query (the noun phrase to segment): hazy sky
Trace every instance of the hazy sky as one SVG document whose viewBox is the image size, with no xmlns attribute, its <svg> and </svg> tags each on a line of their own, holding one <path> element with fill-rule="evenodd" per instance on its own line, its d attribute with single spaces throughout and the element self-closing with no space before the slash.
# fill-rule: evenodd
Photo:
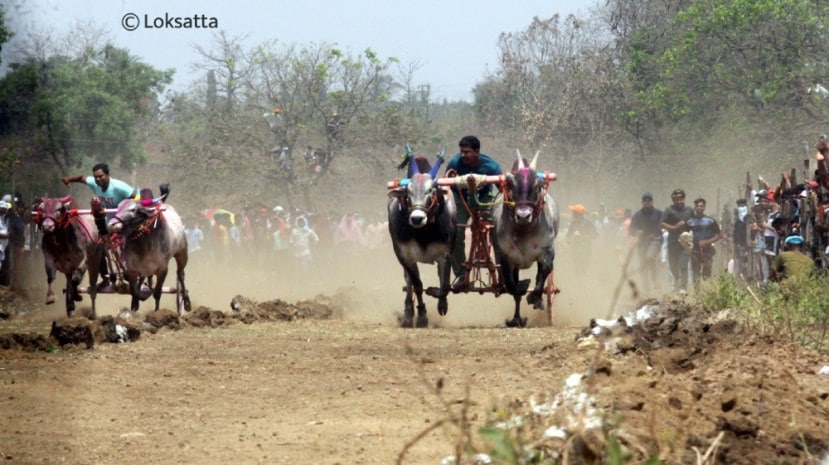
<svg viewBox="0 0 829 465">
<path fill-rule="evenodd" d="M 5 9 L 7 26 L 20 38 L 30 31 L 64 33 L 80 21 L 91 21 L 108 31 L 114 43 L 159 69 L 176 68 L 174 88 L 185 90 L 191 81 L 202 76 L 192 71 L 192 64 L 198 59 L 192 44 L 209 45 L 214 31 L 223 30 L 230 36 L 246 37 L 243 44 L 250 46 L 273 38 L 284 44 L 335 43 L 342 48 L 356 53 L 370 47 L 384 59 L 394 55 L 404 63 L 418 62 L 422 65 L 415 77 L 415 84 L 431 84 L 434 98 L 471 100 L 471 89 L 489 69 L 494 69 L 497 58 L 497 37 L 502 32 L 517 32 L 526 28 L 534 16 L 548 18 L 555 14 L 580 13 L 585 16 L 597 0 L 419 0 L 404 2 L 389 0 L 331 0 L 259 1 L 247 0 L 225 1 L 207 0 L 178 2 L 155 0 L 130 1 L 90 0 L 0 0 Z M 164 28 L 164 17 L 193 17 L 215 18 L 219 29 L 201 28 Z M 3 47 L 4 63 L 12 46 L 13 42 Z M 122 23 L 138 27 L 132 31 L 126 30 Z M 150 23 L 156 22 L 157 27 L 148 27 L 145 16 Z M 124 17 L 132 12 L 136 17 Z"/>
</svg>

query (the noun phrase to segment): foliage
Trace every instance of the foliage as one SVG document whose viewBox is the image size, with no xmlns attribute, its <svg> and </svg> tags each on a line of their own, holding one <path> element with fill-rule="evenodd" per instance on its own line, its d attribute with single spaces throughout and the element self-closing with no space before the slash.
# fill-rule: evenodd
<svg viewBox="0 0 829 465">
<path fill-rule="evenodd" d="M 0 51 L 2 51 L 2 47 L 4 43 L 8 41 L 14 34 L 6 27 L 5 20 L 5 8 L 0 4 Z M 2 64 L 2 59 L 0 59 L 0 64 Z"/>
<path fill-rule="evenodd" d="M 774 134 L 790 132 L 805 119 L 822 119 L 821 111 L 808 96 L 813 83 L 825 79 L 827 69 L 823 58 L 829 49 L 825 33 L 828 18 L 820 11 L 826 9 L 826 3 L 801 0 L 771 1 L 741 0 L 718 1 L 700 0 L 689 4 L 657 25 L 646 25 L 629 36 L 626 45 L 627 64 L 637 101 L 626 111 L 627 120 L 648 128 L 654 134 L 662 128 L 682 127 L 685 134 L 680 140 L 694 141 L 708 136 L 711 128 L 742 121 L 743 130 Z M 781 148 L 776 136 L 768 138 L 778 152 Z M 653 40 L 661 35 L 664 40 Z"/>
<path fill-rule="evenodd" d="M 724 273 L 703 282 L 693 295 L 694 301 L 716 310 L 729 310 L 739 312 L 740 319 L 749 327 L 763 333 L 774 334 L 797 343 L 805 347 L 827 353 L 829 348 L 829 283 L 824 277 L 812 276 L 805 280 L 789 283 L 783 289 L 775 283 L 770 284 L 763 289 L 754 290 L 737 277 Z"/>
<path fill-rule="evenodd" d="M 11 72 L 0 80 L 0 134 L 3 151 L 0 163 L 11 164 L 14 169 L 4 170 L 0 182 L 12 186 L 21 184 L 41 194 L 53 186 L 56 175 L 81 166 L 89 160 L 120 163 L 123 167 L 131 167 L 144 160 L 144 146 L 141 131 L 157 109 L 156 96 L 171 81 L 173 70 L 159 71 L 131 56 L 128 51 L 108 43 L 102 46 L 87 46 L 75 53 L 53 54 L 41 59 L 31 55 L 21 63 L 13 63 Z"/>
</svg>

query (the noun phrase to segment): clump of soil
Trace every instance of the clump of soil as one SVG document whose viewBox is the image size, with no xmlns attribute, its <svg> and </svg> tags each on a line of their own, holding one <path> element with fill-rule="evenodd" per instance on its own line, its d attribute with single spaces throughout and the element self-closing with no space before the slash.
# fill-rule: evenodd
<svg viewBox="0 0 829 465">
<path fill-rule="evenodd" d="M 658 454 L 667 464 L 696 463 L 707 452 L 716 462 L 734 465 L 816 463 L 829 451 L 829 377 L 816 374 L 826 358 L 773 336 L 761 335 L 744 330 L 732 315 L 691 306 L 681 301 L 669 301 L 664 303 L 652 302 L 641 307 L 650 316 L 632 325 L 623 318 L 613 329 L 599 328 L 594 322 L 580 334 L 580 347 L 596 349 L 595 361 L 586 379 L 596 409 L 603 412 L 608 436 L 615 436 L 633 457 L 633 464 Z M 588 440 L 576 440 L 574 444 L 590 444 Z"/>
<path fill-rule="evenodd" d="M 248 324 L 258 321 L 292 321 L 305 318 L 328 319 L 340 312 L 333 305 L 333 299 L 320 295 L 310 300 L 303 300 L 292 304 L 278 299 L 260 303 L 238 294 L 232 301 L 230 313 L 202 306 L 182 316 L 168 309 L 149 312 L 140 319 L 105 316 L 95 319 L 79 316 L 64 318 L 53 321 L 49 335 L 13 333 L 0 336 L 0 348 L 9 349 L 13 348 L 28 351 L 54 350 L 55 346 L 66 347 L 80 347 L 91 349 L 97 343 L 111 343 L 132 342 L 138 340 L 143 332 L 155 332 L 162 328 L 177 330 L 188 327 L 204 327 L 215 328 L 240 322 Z M 24 300 L 13 293 L 0 291 L 0 300 L 5 299 L 6 304 L 0 304 L 8 318 L 13 318 L 14 310 L 7 310 L 16 307 L 8 302 L 19 303 Z"/>
</svg>

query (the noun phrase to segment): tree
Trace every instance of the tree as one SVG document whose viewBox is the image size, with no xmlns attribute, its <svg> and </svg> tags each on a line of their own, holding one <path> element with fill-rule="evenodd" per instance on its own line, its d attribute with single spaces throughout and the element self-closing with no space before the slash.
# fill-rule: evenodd
<svg viewBox="0 0 829 465">
<path fill-rule="evenodd" d="M 40 195 L 54 187 L 56 178 L 70 169 L 79 167 L 89 160 L 116 163 L 130 168 L 144 161 L 144 142 L 146 134 L 142 132 L 157 111 L 157 96 L 172 79 L 173 70 L 159 71 L 141 62 L 124 50 L 106 42 L 97 46 L 98 32 L 91 30 L 72 34 L 77 40 L 75 49 L 55 47 L 63 42 L 30 36 L 20 47 L 35 46 L 17 50 L 21 60 L 10 64 L 11 71 L 0 79 L 0 169 L 0 184 L 25 185 Z"/>
<path fill-rule="evenodd" d="M 5 10 L 3 6 L 4 5 L 0 5 L 0 52 L 2 52 L 2 48 L 3 44 L 9 40 L 13 35 L 11 31 L 7 29 L 5 22 Z M 0 64 L 2 64 L 2 60 L 0 57 Z"/>
<path fill-rule="evenodd" d="M 629 35 L 626 43 L 631 79 L 637 90 L 637 102 L 629 109 L 629 119 L 654 132 L 664 128 L 682 128 L 670 135 L 675 144 L 696 144 L 718 128 L 741 129 L 769 135 L 762 144 L 776 152 L 786 148 L 786 138 L 779 135 L 792 133 L 807 118 L 817 122 L 825 118 L 820 107 L 808 98 L 810 87 L 816 82 L 826 82 L 829 74 L 824 58 L 829 50 L 825 31 L 829 23 L 826 1 L 789 0 L 777 1 L 735 0 L 724 1 L 700 0 L 687 5 L 659 26 L 660 34 L 647 26 Z M 664 40 L 653 40 L 657 34 Z"/>
</svg>

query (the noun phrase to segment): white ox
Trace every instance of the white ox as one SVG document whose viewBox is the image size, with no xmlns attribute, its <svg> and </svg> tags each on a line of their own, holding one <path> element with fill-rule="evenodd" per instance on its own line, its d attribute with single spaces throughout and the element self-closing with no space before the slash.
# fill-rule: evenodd
<svg viewBox="0 0 829 465">
<path fill-rule="evenodd" d="M 427 311 L 422 297 L 423 285 L 418 268 L 418 263 L 437 263 L 440 287 L 427 289 L 426 293 L 438 299 L 438 312 L 444 316 L 448 310 L 447 296 L 449 292 L 449 277 L 450 267 L 449 258 L 455 238 L 456 212 L 453 197 L 435 182 L 442 156 L 429 171 L 428 162 L 424 161 L 423 172 L 415 159 L 409 156 L 409 181 L 407 185 L 394 188 L 389 194 L 388 212 L 389 230 L 395 254 L 403 269 L 406 283 L 406 297 L 404 303 L 404 315 L 400 322 L 402 327 L 428 327 Z M 417 300 L 417 319 L 415 323 L 412 297 L 413 292 Z"/>
<path fill-rule="evenodd" d="M 129 284 L 132 298 L 131 311 L 137 311 L 139 306 L 139 291 L 141 278 L 156 277 L 153 293 L 155 300 L 155 310 L 159 310 L 159 303 L 170 259 L 175 258 L 177 269 L 177 293 L 183 300 L 183 305 L 179 304 L 179 313 L 190 309 L 190 302 L 185 285 L 185 269 L 188 259 L 187 243 L 184 225 L 180 217 L 172 206 L 158 201 L 128 199 L 121 202 L 116 213 L 108 222 L 108 232 L 121 234 L 124 240 L 122 256 L 125 266 L 125 277 Z"/>
</svg>

